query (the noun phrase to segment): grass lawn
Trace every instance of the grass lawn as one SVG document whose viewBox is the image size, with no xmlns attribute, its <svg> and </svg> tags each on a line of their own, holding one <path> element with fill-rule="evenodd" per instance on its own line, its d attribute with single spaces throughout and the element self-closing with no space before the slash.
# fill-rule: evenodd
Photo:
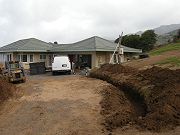
<svg viewBox="0 0 180 135">
<path fill-rule="evenodd" d="M 179 50 L 180 52 L 180 43 L 174 43 L 176 44 L 172 44 L 166 45 L 160 48 L 153 50 L 148 54 L 152 55 L 159 55 L 165 52 L 176 50 Z"/>
<path fill-rule="evenodd" d="M 170 64 L 175 66 L 180 67 L 180 57 L 172 57 L 168 58 L 164 60 L 157 63 L 155 64 L 161 65 Z"/>
</svg>

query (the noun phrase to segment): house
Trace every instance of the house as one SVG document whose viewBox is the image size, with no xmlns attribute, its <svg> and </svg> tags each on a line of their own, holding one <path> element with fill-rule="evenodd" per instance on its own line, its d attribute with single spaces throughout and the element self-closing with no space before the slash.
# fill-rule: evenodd
<svg viewBox="0 0 180 135">
<path fill-rule="evenodd" d="M 48 52 L 52 47 L 52 45 L 37 39 L 33 38 L 28 38 L 30 39 L 25 39 L 17 41 L 7 45 L 0 48 L 0 62 L 3 63 L 5 62 L 3 61 L 18 61 L 22 62 L 25 69 L 28 69 L 29 67 L 29 63 L 38 62 L 46 62 L 46 66 L 48 66 L 48 60 L 47 62 L 48 56 Z"/>
<path fill-rule="evenodd" d="M 75 43 L 69 44 L 57 44 L 47 43 L 43 41 L 33 38 L 21 40 L 15 42 L 0 48 L 0 62 L 4 62 L 6 60 L 14 60 L 21 61 L 24 65 L 24 66 L 27 70 L 29 67 L 29 63 L 34 62 L 44 62 L 46 63 L 46 67 L 51 67 L 53 57 L 57 55 L 68 55 L 71 61 L 78 63 L 83 62 L 87 64 L 90 68 L 98 67 L 101 65 L 109 62 L 112 55 L 117 45 L 117 44 L 114 43 L 108 40 L 104 39 L 100 37 L 95 36 Z M 135 54 L 140 53 L 143 51 L 139 49 L 130 48 L 123 45 L 124 51 L 125 62 L 128 57 L 129 57 Z"/>
</svg>

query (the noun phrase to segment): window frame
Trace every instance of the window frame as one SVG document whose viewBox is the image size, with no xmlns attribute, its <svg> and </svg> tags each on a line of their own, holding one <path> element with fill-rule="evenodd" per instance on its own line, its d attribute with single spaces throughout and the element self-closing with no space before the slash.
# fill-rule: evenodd
<svg viewBox="0 0 180 135">
<path fill-rule="evenodd" d="M 28 61 L 28 54 L 21 54 L 21 62 L 27 63 Z M 23 56 L 26 56 L 26 60 L 25 62 Z"/>
<path fill-rule="evenodd" d="M 12 53 L 8 53 L 7 56 L 7 61 L 12 61 L 13 60 L 12 57 L 13 59 L 13 54 Z"/>
<path fill-rule="evenodd" d="M 29 54 L 29 62 L 32 63 L 34 62 L 34 54 Z M 31 55 L 32 57 L 32 62 L 31 59 Z"/>
<path fill-rule="evenodd" d="M 42 62 L 46 61 L 47 57 L 46 54 L 40 54 L 39 57 L 40 61 Z"/>
</svg>

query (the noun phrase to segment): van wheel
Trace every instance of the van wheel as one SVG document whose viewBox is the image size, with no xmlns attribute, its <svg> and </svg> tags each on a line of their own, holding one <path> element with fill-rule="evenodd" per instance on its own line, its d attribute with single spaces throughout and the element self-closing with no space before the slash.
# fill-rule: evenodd
<svg viewBox="0 0 180 135">
<path fill-rule="evenodd" d="M 24 79 L 23 78 L 22 83 L 25 83 L 26 81 L 26 79 Z"/>
<path fill-rule="evenodd" d="M 71 71 L 67 71 L 66 73 L 67 75 L 71 75 Z"/>
<path fill-rule="evenodd" d="M 56 75 L 56 72 L 54 71 L 52 71 L 52 75 Z"/>
</svg>

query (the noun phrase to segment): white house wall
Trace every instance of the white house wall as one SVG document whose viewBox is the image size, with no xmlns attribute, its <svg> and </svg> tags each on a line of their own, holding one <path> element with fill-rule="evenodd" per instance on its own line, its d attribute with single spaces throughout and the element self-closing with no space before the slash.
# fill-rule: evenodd
<svg viewBox="0 0 180 135">
<path fill-rule="evenodd" d="M 0 53 L 0 63 L 4 64 L 7 58 L 7 54 L 5 53 Z"/>
</svg>

